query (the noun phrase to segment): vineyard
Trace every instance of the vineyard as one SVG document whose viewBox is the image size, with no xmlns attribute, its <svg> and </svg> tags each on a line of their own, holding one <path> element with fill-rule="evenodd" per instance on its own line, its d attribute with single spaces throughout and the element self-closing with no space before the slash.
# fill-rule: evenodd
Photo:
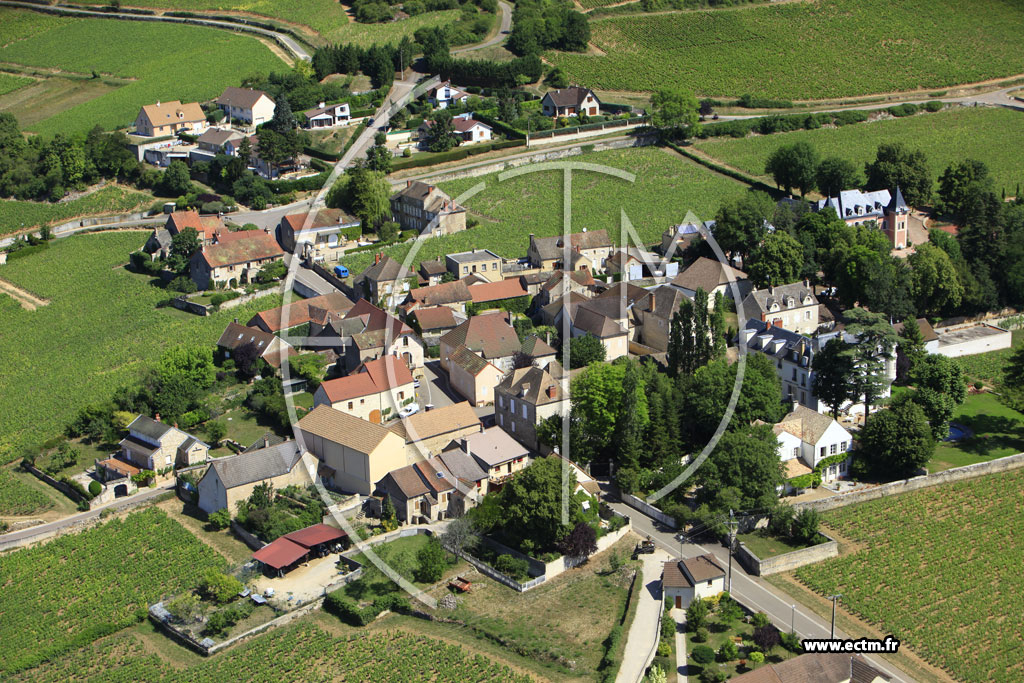
<svg viewBox="0 0 1024 683">
<path fill-rule="evenodd" d="M 1024 678 L 1024 668 L 1020 656 L 1020 635 L 1024 630 L 1024 577 L 1019 539 L 1024 531 L 1019 499 L 1024 488 L 1024 470 L 1016 470 L 859 504 L 824 513 L 824 522 L 863 548 L 853 553 L 796 570 L 796 577 L 822 595 L 841 593 L 844 607 L 887 634 L 891 634 L 928 661 L 945 669 L 956 679 L 967 681 L 1018 681 Z"/>
<path fill-rule="evenodd" d="M 151 508 L 83 532 L 62 536 L 46 544 L 0 556 L 0 572 L 7 586 L 0 594 L 0 675 L 10 675 L 144 619 L 148 605 L 166 595 L 195 585 L 205 570 L 226 565 L 220 556 L 159 510 Z"/>
<path fill-rule="evenodd" d="M 468 653 L 459 646 L 400 631 L 383 631 L 338 638 L 313 625 L 302 624 L 270 632 L 249 643 L 185 669 L 175 669 L 157 655 L 148 651 L 132 636 L 124 635 L 84 648 L 61 660 L 49 662 L 25 674 L 22 680 L 55 683 L 69 680 L 86 681 L 173 683 L 189 681 L 354 681 L 382 681 L 405 683 L 428 680 L 439 683 L 488 682 L 528 683 L 531 679 L 485 657 Z"/>
<path fill-rule="evenodd" d="M 55 223 L 92 215 L 107 215 L 121 213 L 128 213 L 148 207 L 155 200 L 151 194 L 127 189 L 114 185 L 109 185 L 78 199 L 57 204 L 40 202 L 9 200 L 0 200 L 0 236 L 18 231 L 24 227 L 28 227 Z"/>
<path fill-rule="evenodd" d="M 156 304 L 169 296 L 165 290 L 152 286 L 148 277 L 128 272 L 119 266 L 127 262 L 128 253 L 139 248 L 147 237 L 145 232 L 122 232 L 76 236 L 54 241 L 47 250 L 4 265 L 3 278 L 52 301 L 49 305 L 27 312 L 8 296 L 0 297 L 0 317 L 4 322 L 0 350 L 6 366 L 0 376 L 0 461 L 16 458 L 15 446 L 44 440 L 63 431 L 66 422 L 84 405 L 111 398 L 115 390 L 129 382 L 158 359 L 165 348 L 174 344 L 215 344 L 225 325 L 235 317 L 246 321 L 257 312 L 280 304 L 276 295 L 261 298 L 243 306 L 204 317 L 193 316 L 171 308 L 156 308 Z"/>
<path fill-rule="evenodd" d="M 947 86 L 1024 73 L 1024 53 L 1019 48 L 1019 37 L 1024 30 L 1024 17 L 1015 3 L 995 3 L 982 0 L 910 0 L 898 4 L 883 0 L 822 0 L 818 2 L 663 14 L 615 16 L 591 21 L 592 41 L 604 54 L 549 53 L 546 58 L 567 72 L 571 81 L 607 90 L 650 91 L 669 84 L 708 96 L 737 96 L 746 93 L 789 99 L 822 99 Z M 887 68 L 878 69 L 880 58 Z"/>
<path fill-rule="evenodd" d="M 105 19 L 57 18 L 22 10 L 0 9 L 0 24 L 4 25 L 5 46 L 0 47 L 0 61 L 29 66 L 55 68 L 87 75 L 95 73 L 134 79 L 121 87 L 66 109 L 58 101 L 49 117 L 28 127 L 31 131 L 46 134 L 84 132 L 98 124 L 107 129 L 126 126 L 134 121 L 142 105 L 177 99 L 184 101 L 210 99 L 219 95 L 226 86 L 238 86 L 241 78 L 247 74 L 286 69 L 285 64 L 256 39 L 216 29 L 166 24 L 113 21 Z M 25 39 L 12 40 L 7 30 L 8 22 L 14 25 L 13 37 Z M 67 49 L 88 44 L 89 50 Z"/>
<path fill-rule="evenodd" d="M 20 516 L 29 515 L 53 507 L 53 502 L 45 494 L 21 481 L 8 468 L 0 468 L 0 516 Z"/>
<path fill-rule="evenodd" d="M 1001 108 L 955 108 L 932 114 L 887 119 L 837 128 L 825 128 L 735 139 L 721 138 L 700 140 L 695 144 L 699 149 L 718 160 L 757 176 L 764 175 L 765 160 L 777 147 L 803 140 L 813 145 L 823 157 L 838 156 L 852 161 L 861 169 L 865 162 L 874 160 L 878 144 L 898 140 L 911 148 L 924 150 L 936 178 L 951 163 L 968 158 L 984 161 L 991 171 L 997 191 L 1002 187 L 1009 197 L 1024 179 L 1024 171 L 1015 150 L 1024 146 L 1024 129 L 1019 112 Z"/>
<path fill-rule="evenodd" d="M 33 80 L 28 78 L 13 75 L 5 73 L 0 73 L 0 95 L 3 95 L 12 92 L 33 82 Z"/>
<path fill-rule="evenodd" d="M 661 234 L 668 226 L 681 222 L 688 210 L 710 219 L 723 200 L 740 194 L 745 186 L 658 148 L 647 147 L 599 152 L 573 157 L 572 161 L 599 164 L 635 173 L 635 183 L 595 172 L 574 171 L 572 183 L 572 231 L 606 229 L 616 243 L 620 232 L 620 209 L 625 211 L 643 242 L 647 244 L 659 242 Z M 561 234 L 563 217 L 563 182 L 561 170 L 543 171 L 501 181 L 495 174 L 440 183 L 440 187 L 454 198 L 483 181 L 488 187 L 467 202 L 470 214 L 480 220 L 480 224 L 472 229 L 423 241 L 410 268 L 415 270 L 421 260 L 434 258 L 484 245 L 504 258 L 526 255 L 530 232 L 541 237 Z M 372 251 L 348 256 L 343 262 L 355 273 L 372 263 Z M 411 244 L 400 244 L 389 248 L 386 252 L 400 261 L 407 257 Z"/>
</svg>

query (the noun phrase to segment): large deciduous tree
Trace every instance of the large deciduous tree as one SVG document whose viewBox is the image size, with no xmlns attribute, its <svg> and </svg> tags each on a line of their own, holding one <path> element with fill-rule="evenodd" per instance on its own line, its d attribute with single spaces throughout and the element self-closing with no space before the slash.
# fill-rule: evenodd
<svg viewBox="0 0 1024 683">
<path fill-rule="evenodd" d="M 570 369 L 576 369 L 588 366 L 594 363 L 604 361 L 606 354 L 606 349 L 601 340 L 588 333 L 571 339 L 569 344 L 570 364 Z"/>
<path fill-rule="evenodd" d="M 840 157 L 827 157 L 820 162 L 816 170 L 816 184 L 819 191 L 827 197 L 836 197 L 841 191 L 856 188 L 860 183 L 860 174 L 855 164 L 847 159 Z"/>
<path fill-rule="evenodd" d="M 767 234 L 760 245 L 755 248 L 751 256 L 751 263 L 746 269 L 751 280 L 757 287 L 766 287 L 794 282 L 800 273 L 804 251 L 802 245 L 788 233 L 777 230 L 775 232 Z"/>
<path fill-rule="evenodd" d="M 920 313 L 927 315 L 939 315 L 956 310 L 960 304 L 963 296 L 963 288 L 954 264 L 945 251 L 928 243 L 916 247 L 915 252 L 907 258 L 911 271 L 911 289 L 917 309 Z"/>
<path fill-rule="evenodd" d="M 860 452 L 877 471 L 890 473 L 897 476 L 912 474 L 925 465 L 933 454 L 936 443 L 926 415 L 922 408 L 912 401 L 904 401 L 876 414 L 865 426 L 860 435 Z"/>
<path fill-rule="evenodd" d="M 904 144 L 898 143 L 883 143 L 878 147 L 875 160 L 865 164 L 866 188 L 870 191 L 886 189 L 893 193 L 899 186 L 907 203 L 912 206 L 920 206 L 928 203 L 932 194 L 933 177 L 930 171 L 925 154 L 919 150 L 912 150 Z"/>
<path fill-rule="evenodd" d="M 699 121 L 698 102 L 691 92 L 669 88 L 664 88 L 655 92 L 651 97 L 652 119 L 653 125 L 663 130 L 674 133 L 685 130 L 697 125 Z"/>
<path fill-rule="evenodd" d="M 884 395 L 889 383 L 886 368 L 887 363 L 894 358 L 894 353 L 897 337 L 890 324 L 883 315 L 860 308 L 848 310 L 844 315 L 847 321 L 846 332 L 858 340 L 852 346 L 852 354 L 856 368 L 853 385 L 855 391 L 865 405 L 865 421 L 870 413 L 870 408 Z"/>
<path fill-rule="evenodd" d="M 793 188 L 799 188 L 802 196 L 816 188 L 816 176 L 819 160 L 817 152 L 810 143 L 802 141 L 777 147 L 768 158 L 765 165 L 765 172 L 771 175 L 778 186 L 784 188 L 788 194 L 792 194 Z"/>
<path fill-rule="evenodd" d="M 853 381 L 856 370 L 850 346 L 839 337 L 830 340 L 814 357 L 812 363 L 814 374 L 812 381 L 812 388 L 816 397 L 829 408 L 833 419 L 837 419 L 841 407 L 847 402 L 856 399 L 853 388 Z"/>
<path fill-rule="evenodd" d="M 732 257 L 738 254 L 746 261 L 747 256 L 760 244 L 767 232 L 768 221 L 773 216 L 775 204 L 767 194 L 762 192 L 748 192 L 733 200 L 722 204 L 716 215 L 713 236 L 721 249 Z"/>
</svg>

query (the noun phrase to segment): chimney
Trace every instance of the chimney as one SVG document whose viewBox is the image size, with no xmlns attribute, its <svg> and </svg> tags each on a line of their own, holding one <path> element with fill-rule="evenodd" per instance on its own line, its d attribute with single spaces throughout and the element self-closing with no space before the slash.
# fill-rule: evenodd
<svg viewBox="0 0 1024 683">
<path fill-rule="evenodd" d="M 265 448 L 269 447 L 269 437 L 265 434 L 263 438 L 264 449 Z"/>
<path fill-rule="evenodd" d="M 810 288 L 809 279 L 807 278 L 806 277 L 803 281 L 803 286 L 806 288 Z"/>
<path fill-rule="evenodd" d="M 535 236 L 533 233 L 530 233 L 529 236 L 529 244 L 532 246 L 534 242 Z"/>
<path fill-rule="evenodd" d="M 554 385 L 550 385 L 547 389 L 547 394 L 548 398 L 555 398 L 556 392 L 556 386 Z"/>
<path fill-rule="evenodd" d="M 656 296 L 652 293 L 649 298 L 650 300 L 649 310 L 652 314 L 656 312 Z"/>
<path fill-rule="evenodd" d="M 324 101 L 320 101 L 318 104 L 318 108 L 323 108 L 325 107 L 325 103 Z"/>
<path fill-rule="evenodd" d="M 178 427 L 178 423 L 174 421 L 173 426 L 176 430 Z"/>
<path fill-rule="evenodd" d="M 239 323 L 239 319 L 237 318 L 238 317 L 234 318 L 234 323 L 237 324 Z"/>
<path fill-rule="evenodd" d="M 769 295 L 773 295 L 774 293 L 774 287 L 771 283 L 770 285 L 769 283 L 768 290 Z"/>
<path fill-rule="evenodd" d="M 374 261 L 375 265 L 380 263 L 382 259 L 382 252 L 377 252 L 375 255 L 375 259 Z"/>
<path fill-rule="evenodd" d="M 410 187 L 411 187 L 411 180 L 407 180 L 407 188 Z"/>
<path fill-rule="evenodd" d="M 550 331 L 547 331 L 546 334 L 546 342 L 549 346 L 550 344 Z"/>
<path fill-rule="evenodd" d="M 161 417 L 159 413 L 156 413 L 154 418 L 155 420 L 155 421 L 159 422 L 161 421 Z"/>
</svg>

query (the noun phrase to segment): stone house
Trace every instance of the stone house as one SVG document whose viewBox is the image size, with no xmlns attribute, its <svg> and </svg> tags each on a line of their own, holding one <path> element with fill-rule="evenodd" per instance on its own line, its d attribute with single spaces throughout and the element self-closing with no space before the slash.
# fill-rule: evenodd
<svg viewBox="0 0 1024 683">
<path fill-rule="evenodd" d="M 263 266 L 283 259 L 284 252 L 272 236 L 262 231 L 256 230 L 223 233 L 217 237 L 214 244 L 204 247 L 193 255 L 190 264 L 190 275 L 199 290 L 203 290 L 230 285 L 233 280 L 236 285 L 245 284 L 254 280 L 259 271 Z"/>
<path fill-rule="evenodd" d="M 466 209 L 453 201 L 451 197 L 435 186 L 418 181 L 407 181 L 407 185 L 390 197 L 392 220 L 400 225 L 405 230 L 414 230 L 421 234 L 427 232 L 433 235 L 449 234 L 466 229 Z"/>
<path fill-rule="evenodd" d="M 172 425 L 161 422 L 158 414 L 155 419 L 140 414 L 128 427 L 128 436 L 120 441 L 120 458 L 142 469 L 158 472 L 173 467 L 185 467 L 204 462 L 208 459 L 209 445 Z"/>
<path fill-rule="evenodd" d="M 561 382 L 562 370 L 557 361 L 548 363 L 548 369 L 533 367 L 516 369 L 509 373 L 495 389 L 495 419 L 498 426 L 507 431 L 522 444 L 535 451 L 541 450 L 537 435 L 537 425 L 552 415 L 567 415 L 569 411 L 569 397 Z"/>
<path fill-rule="evenodd" d="M 459 345 L 448 356 L 448 369 L 450 386 L 474 406 L 490 405 L 494 399 L 494 387 L 503 379 L 504 371 L 463 345 Z"/>
<path fill-rule="evenodd" d="M 408 367 L 394 356 L 386 355 L 363 364 L 350 375 L 322 382 L 314 394 L 314 406 L 326 405 L 345 413 L 379 425 L 388 419 L 397 417 L 399 411 L 406 401 L 415 397 L 412 375 Z"/>
<path fill-rule="evenodd" d="M 312 484 L 317 476 L 317 463 L 315 458 L 293 441 L 287 441 L 281 444 L 222 458 L 214 459 L 198 483 L 199 507 L 208 514 L 226 508 L 234 515 L 238 503 L 248 498 L 257 485 L 268 482 L 276 490 L 292 485 L 305 486 Z"/>
<path fill-rule="evenodd" d="M 799 334 L 811 335 L 817 332 L 819 327 L 819 302 L 810 283 L 806 280 L 800 282 L 769 287 L 764 289 L 752 288 L 740 305 L 739 312 L 740 319 L 755 318 Z"/>
</svg>

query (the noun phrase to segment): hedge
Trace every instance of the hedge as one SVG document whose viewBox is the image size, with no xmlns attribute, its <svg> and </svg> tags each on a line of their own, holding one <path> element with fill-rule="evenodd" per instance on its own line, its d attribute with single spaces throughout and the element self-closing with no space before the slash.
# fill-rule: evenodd
<svg viewBox="0 0 1024 683">
<path fill-rule="evenodd" d="M 275 194 L 285 194 L 290 192 L 303 191 L 312 191 L 321 189 L 326 182 L 329 176 L 329 172 L 322 172 L 316 175 L 304 177 L 300 179 L 280 180 L 266 182 L 270 189 Z"/>
<path fill-rule="evenodd" d="M 408 599 L 400 595 L 393 593 L 377 597 L 370 605 L 361 607 L 351 598 L 344 594 L 344 589 L 340 589 L 329 594 L 324 602 L 324 609 L 333 614 L 343 621 L 354 626 L 364 626 L 372 622 L 384 611 L 390 611 L 408 615 L 412 611 L 411 604 Z"/>
<path fill-rule="evenodd" d="M 310 167 L 318 171 L 323 172 L 329 172 L 331 169 L 331 165 L 324 161 L 320 159 L 314 157 L 310 159 Z"/>
<path fill-rule="evenodd" d="M 754 189 L 761 190 L 773 196 L 777 196 L 781 194 L 780 190 L 765 183 L 754 179 L 742 173 L 730 168 L 721 165 L 702 156 L 695 154 L 687 149 L 671 142 L 664 142 L 667 146 L 688 158 L 712 170 L 740 181 L 750 186 Z"/>
<path fill-rule="evenodd" d="M 484 145 L 469 145 L 457 147 L 446 152 L 422 154 L 392 162 L 392 172 L 414 168 L 424 167 L 458 160 L 496 150 L 525 146 L 525 140 L 506 140 Z"/>
<path fill-rule="evenodd" d="M 526 133 L 517 129 L 506 123 L 488 115 L 479 112 L 475 112 L 473 117 L 477 120 L 497 130 L 511 139 L 525 139 Z"/>
<path fill-rule="evenodd" d="M 305 146 L 303 149 L 304 153 L 316 159 L 325 161 L 336 162 L 340 160 L 342 154 L 330 152 L 325 150 L 311 146 Z"/>
</svg>

